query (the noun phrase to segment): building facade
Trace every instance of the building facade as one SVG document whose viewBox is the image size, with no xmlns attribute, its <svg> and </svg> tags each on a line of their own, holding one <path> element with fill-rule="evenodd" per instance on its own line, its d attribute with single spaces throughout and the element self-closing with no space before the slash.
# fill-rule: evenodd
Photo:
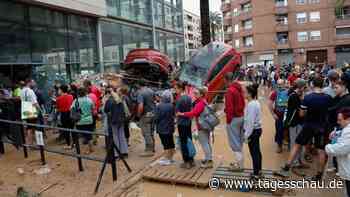
<svg viewBox="0 0 350 197">
<path fill-rule="evenodd" d="M 188 60 L 197 50 L 197 49 L 201 47 L 201 25 L 200 16 L 185 10 L 184 13 L 184 32 L 185 46 L 185 50 L 186 60 Z"/>
<path fill-rule="evenodd" d="M 302 64 L 312 63 L 319 64 L 327 63 L 333 65 L 341 66 L 345 61 L 350 62 L 350 0 L 345 0 L 343 5 L 336 9 L 336 1 L 326 0 L 223 0 L 222 10 L 224 17 L 225 42 L 230 44 L 241 52 L 243 63 L 248 65 L 261 64 L 267 65 L 272 64 L 287 64 L 291 63 Z"/>
<path fill-rule="evenodd" d="M 176 63 L 184 62 L 184 46 L 182 0 L 70 0 L 2 0 L 0 4 L 0 79 L 7 82 L 21 80 L 31 76 L 35 78 L 40 83 L 41 87 L 52 85 L 55 80 L 64 81 L 70 81 L 85 75 L 103 72 L 109 72 L 118 70 L 122 61 L 130 50 L 137 48 L 155 48 L 168 55 Z"/>
</svg>

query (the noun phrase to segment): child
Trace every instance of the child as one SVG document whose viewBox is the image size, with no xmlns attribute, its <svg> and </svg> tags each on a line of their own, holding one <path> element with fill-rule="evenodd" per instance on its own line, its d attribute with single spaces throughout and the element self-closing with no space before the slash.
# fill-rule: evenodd
<svg viewBox="0 0 350 197">
<path fill-rule="evenodd" d="M 252 179 L 258 179 L 260 175 L 262 167 L 262 155 L 260 149 L 260 137 L 262 133 L 261 124 L 261 107 L 259 101 L 257 100 L 258 94 L 258 84 L 254 84 L 247 87 L 247 93 L 246 97 L 248 101 L 248 104 L 245 110 L 244 121 L 244 129 L 245 131 L 244 136 L 245 140 L 248 144 L 253 163 L 253 170 Z"/>
<path fill-rule="evenodd" d="M 171 103 L 172 99 L 172 95 L 167 92 L 163 92 L 161 95 L 161 99 L 159 104 L 157 106 L 155 112 L 155 121 L 157 133 L 158 133 L 162 144 L 164 148 L 165 156 L 165 158 L 159 161 L 160 166 L 161 165 L 170 165 L 174 163 L 173 157 L 175 153 L 175 146 L 174 139 L 173 135 L 175 130 L 175 112 L 174 105 Z"/>
</svg>

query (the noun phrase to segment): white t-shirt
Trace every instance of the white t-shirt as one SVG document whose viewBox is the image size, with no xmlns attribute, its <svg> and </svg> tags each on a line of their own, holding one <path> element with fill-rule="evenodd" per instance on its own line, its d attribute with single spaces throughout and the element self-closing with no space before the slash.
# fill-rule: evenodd
<svg viewBox="0 0 350 197">
<path fill-rule="evenodd" d="M 22 101 L 32 102 L 32 104 L 36 104 L 38 103 L 37 101 L 37 97 L 32 89 L 28 87 L 24 87 L 21 91 L 21 95 L 20 96 Z"/>
</svg>

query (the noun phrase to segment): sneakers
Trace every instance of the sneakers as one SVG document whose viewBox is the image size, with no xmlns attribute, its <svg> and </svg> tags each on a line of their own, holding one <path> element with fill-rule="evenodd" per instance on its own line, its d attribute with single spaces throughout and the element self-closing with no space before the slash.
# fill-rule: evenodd
<svg viewBox="0 0 350 197">
<path fill-rule="evenodd" d="M 154 156 L 154 152 L 152 151 L 146 151 L 142 153 L 138 156 L 143 157 L 153 157 Z"/>
<path fill-rule="evenodd" d="M 281 170 L 274 172 L 274 176 L 275 175 L 283 177 L 289 177 L 291 176 L 290 169 L 288 166 L 285 166 L 281 168 Z"/>
<path fill-rule="evenodd" d="M 234 162 L 232 163 L 230 163 L 230 169 L 235 172 L 243 172 L 244 170 L 238 163 Z"/>
<path fill-rule="evenodd" d="M 213 168 L 213 161 L 211 160 L 205 160 L 201 161 L 201 167 L 200 165 L 201 168 L 210 169 L 208 168 Z"/>
<path fill-rule="evenodd" d="M 168 166 L 176 163 L 175 162 L 174 160 L 163 159 L 158 162 L 160 164 L 158 165 L 164 166 Z"/>
</svg>

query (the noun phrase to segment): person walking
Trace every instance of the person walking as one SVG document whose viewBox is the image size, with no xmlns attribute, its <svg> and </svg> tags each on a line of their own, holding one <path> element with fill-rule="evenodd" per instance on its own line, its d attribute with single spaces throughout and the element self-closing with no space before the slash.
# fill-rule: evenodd
<svg viewBox="0 0 350 197">
<path fill-rule="evenodd" d="M 337 159 L 338 169 L 338 173 L 341 178 L 345 181 L 345 185 L 347 194 L 348 197 L 350 197 L 350 108 L 344 108 L 339 111 L 337 119 L 338 124 L 339 124 L 342 129 L 340 136 L 336 137 L 336 133 L 334 132 L 330 133 L 330 138 L 333 142 L 330 144 L 326 145 L 325 150 L 327 154 L 331 156 L 335 156 Z"/>
<path fill-rule="evenodd" d="M 284 127 L 288 129 L 289 130 L 289 134 L 290 146 L 293 147 L 295 143 L 295 141 L 300 132 L 301 132 L 303 124 L 303 119 L 300 115 L 300 107 L 305 91 L 307 82 L 305 80 L 301 79 L 296 79 L 298 80 L 293 81 L 293 87 L 290 93 L 288 101 L 288 106 L 286 116 L 286 118 L 284 122 Z M 299 168 L 306 167 L 302 160 L 302 151 L 298 151 L 296 158 L 293 162 L 293 167 Z"/>
<path fill-rule="evenodd" d="M 37 98 L 32 88 L 31 89 L 33 80 L 29 79 L 27 81 L 26 79 L 26 84 L 24 88 L 21 91 L 20 97 L 22 102 L 22 106 L 24 103 L 25 102 L 30 103 L 35 111 L 39 112 L 40 108 L 39 104 L 38 103 Z M 33 145 L 33 139 L 36 128 L 35 126 L 26 126 L 26 131 L 25 136 L 26 136 L 25 140 L 28 145 Z M 23 119 L 27 122 L 25 123 L 36 124 L 37 124 L 38 119 L 38 113 L 32 117 Z"/>
<path fill-rule="evenodd" d="M 252 178 L 257 180 L 261 176 L 262 164 L 262 156 L 260 146 L 260 138 L 262 133 L 261 112 L 261 108 L 260 104 L 258 100 L 258 90 L 259 84 L 248 85 L 247 90 L 246 98 L 248 102 L 244 115 L 244 138 L 246 143 L 247 141 L 253 164 L 253 171 Z"/>
<path fill-rule="evenodd" d="M 181 148 L 181 152 L 184 163 L 182 163 L 180 167 L 182 168 L 189 169 L 195 166 L 194 157 L 190 157 L 188 148 L 187 144 L 189 139 L 190 140 L 192 141 L 192 128 L 191 130 L 192 121 L 190 118 L 179 116 L 177 119 L 178 132 L 179 134 Z M 175 86 L 175 90 L 178 97 L 176 101 L 176 112 L 184 113 L 186 112 L 190 112 L 192 108 L 192 101 L 191 97 L 186 94 L 185 91 L 185 84 L 182 82 L 178 82 Z"/>
<path fill-rule="evenodd" d="M 275 137 L 275 141 L 278 145 L 276 153 L 282 153 L 283 149 L 282 150 L 283 145 L 284 135 L 284 127 L 283 122 L 285 111 L 287 110 L 288 100 L 289 98 L 288 93 L 288 89 L 286 89 L 286 85 L 284 80 L 281 79 L 277 80 L 277 87 L 270 95 L 268 103 L 268 106 L 273 117 L 275 121 L 275 126 L 276 132 Z"/>
<path fill-rule="evenodd" d="M 84 88 L 79 88 L 78 91 L 78 98 L 74 100 L 71 107 L 71 111 L 75 111 L 79 113 L 80 113 L 80 118 L 81 119 L 76 122 L 76 128 L 77 130 L 81 130 L 87 132 L 91 132 L 89 133 L 85 133 L 82 135 L 84 139 L 83 143 L 88 145 L 88 149 L 85 154 L 89 154 L 94 151 L 92 142 L 92 133 L 94 128 L 93 127 L 93 118 L 94 104 L 91 100 L 87 95 L 87 90 Z"/>
<path fill-rule="evenodd" d="M 72 121 L 70 115 L 71 110 L 70 109 L 72 105 L 74 99 L 72 95 L 68 93 L 68 86 L 66 85 L 61 85 L 59 88 L 59 93 L 58 91 L 59 96 L 56 99 L 56 107 L 59 113 L 60 119 L 60 127 L 68 129 L 73 129 L 74 126 Z M 64 149 L 69 149 L 73 147 L 73 143 L 71 147 L 71 136 L 70 132 L 66 131 L 61 131 L 60 133 L 64 138 L 66 142 L 66 147 L 65 145 Z"/>
<path fill-rule="evenodd" d="M 164 149 L 164 159 L 161 159 L 159 162 L 160 165 L 170 165 L 174 163 L 175 163 L 173 159 L 175 153 L 175 149 L 174 136 L 173 136 L 175 129 L 175 112 L 174 105 L 171 103 L 172 99 L 172 95 L 164 91 L 161 95 L 161 100 L 159 104 L 157 106 L 155 110 L 155 116 L 154 118 L 156 126 L 156 130 L 159 135 L 162 144 Z"/>
<path fill-rule="evenodd" d="M 108 128 L 113 134 L 113 139 L 115 144 L 120 151 L 121 155 L 121 156 L 116 153 L 117 158 L 118 157 L 128 157 L 128 146 L 124 130 L 124 124 L 126 117 L 127 112 L 126 111 L 122 98 L 121 94 L 116 92 L 115 88 L 114 88 L 110 90 L 110 95 L 106 102 L 104 107 L 104 111 L 107 115 L 107 120 Z"/>
<path fill-rule="evenodd" d="M 150 88 L 145 86 L 143 82 L 141 80 L 139 90 L 137 94 L 137 105 L 138 103 L 137 112 L 137 116 L 139 120 L 139 127 L 141 128 L 144 139 L 145 145 L 145 151 L 139 155 L 142 157 L 150 157 L 154 156 L 155 150 L 154 132 L 152 124 L 153 124 L 155 105 L 155 92 L 151 89 Z"/>
<path fill-rule="evenodd" d="M 242 147 L 243 149 L 244 137 L 243 125 L 245 104 L 244 93 L 243 89 L 241 85 L 237 80 L 233 81 L 234 78 L 233 73 L 227 73 L 225 76 L 225 81 L 229 86 L 227 91 L 225 95 L 225 108 L 227 128 L 228 141 L 233 152 L 235 157 L 235 162 L 230 163 L 231 168 L 236 170 L 243 169 L 244 161 Z"/>
<path fill-rule="evenodd" d="M 286 164 L 282 167 L 281 171 L 276 173 L 282 176 L 290 176 L 290 170 L 292 163 L 295 159 L 302 147 L 310 143 L 314 137 L 314 146 L 318 149 L 318 153 L 319 165 L 317 170 L 317 174 L 310 179 L 315 180 L 321 180 L 322 178 L 326 162 L 326 155 L 324 149 L 328 139 L 329 131 L 327 131 L 328 126 L 328 109 L 331 105 L 332 100 L 330 96 L 323 93 L 322 90 L 323 84 L 324 82 L 322 78 L 316 77 L 313 81 L 314 88 L 313 92 L 305 96 L 303 101 L 301 105 L 300 116 L 305 117 L 303 126 L 302 130 L 297 137 L 291 151 Z"/>
<path fill-rule="evenodd" d="M 199 117 L 204 110 L 206 106 L 208 104 L 205 98 L 205 96 L 207 92 L 207 88 L 203 87 L 201 88 L 195 88 L 193 92 L 195 101 L 194 104 L 194 108 L 189 112 L 177 112 L 177 116 L 181 117 L 194 118 L 196 119 L 196 125 L 197 123 L 199 141 L 204 152 L 205 156 L 204 160 L 201 161 L 201 167 L 204 168 L 213 168 L 212 145 L 211 146 L 210 136 L 212 132 L 212 131 L 205 130 L 201 129 L 201 128 L 198 121 Z"/>
</svg>

